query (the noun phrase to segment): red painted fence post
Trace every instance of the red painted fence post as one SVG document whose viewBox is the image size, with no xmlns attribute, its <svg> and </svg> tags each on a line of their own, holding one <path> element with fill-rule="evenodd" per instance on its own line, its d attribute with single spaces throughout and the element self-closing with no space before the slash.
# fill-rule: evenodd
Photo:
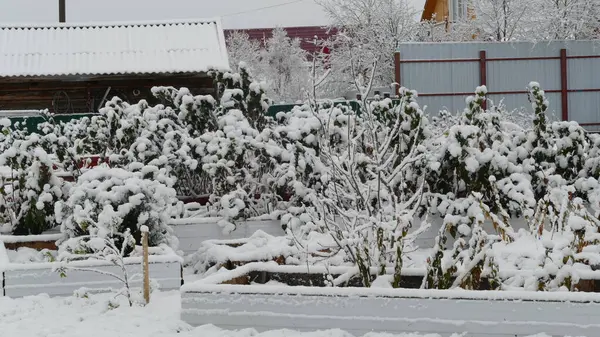
<svg viewBox="0 0 600 337">
<path fill-rule="evenodd" d="M 401 68 L 400 70 L 401 62 L 401 58 L 400 51 L 399 53 L 398 51 L 394 53 L 394 57 L 395 77 L 395 81 L 397 84 L 395 89 L 395 93 L 398 97 L 400 93 L 401 79 Z"/>
<path fill-rule="evenodd" d="M 562 115 L 562 121 L 569 121 L 568 100 L 568 86 L 567 53 L 567 49 L 560 49 L 560 64 L 561 86 L 561 93 Z"/>
<path fill-rule="evenodd" d="M 487 60 L 486 51 L 482 49 L 479 53 L 479 68 L 480 86 L 484 86 L 484 84 L 487 88 Z M 482 107 L 485 111 L 487 108 L 487 101 L 484 101 Z"/>
</svg>

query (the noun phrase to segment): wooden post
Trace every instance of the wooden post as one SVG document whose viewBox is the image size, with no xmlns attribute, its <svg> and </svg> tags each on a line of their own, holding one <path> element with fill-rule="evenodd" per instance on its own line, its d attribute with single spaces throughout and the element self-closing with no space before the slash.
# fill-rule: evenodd
<svg viewBox="0 0 600 337">
<path fill-rule="evenodd" d="M 561 87 L 561 93 L 562 115 L 562 121 L 569 121 L 568 100 L 568 75 L 567 62 L 568 64 L 567 55 L 567 49 L 560 49 L 560 65 Z"/>
<path fill-rule="evenodd" d="M 401 62 L 401 57 L 400 52 L 395 52 L 394 55 L 395 78 L 395 80 L 396 84 L 397 83 L 395 90 L 395 95 L 398 96 L 400 95 L 401 77 L 401 68 L 400 70 Z"/>
<path fill-rule="evenodd" d="M 150 292 L 149 273 L 148 250 L 148 235 L 149 229 L 145 225 L 141 227 L 142 236 L 143 256 L 143 294 L 146 304 L 148 304 L 150 300 Z"/>
<path fill-rule="evenodd" d="M 480 86 L 484 86 L 484 84 L 487 88 L 487 65 L 486 52 L 485 50 L 481 50 L 479 54 L 479 68 Z M 482 106 L 483 110 L 487 110 L 487 101 L 488 100 L 484 101 Z"/>
<path fill-rule="evenodd" d="M 66 21 L 66 0 L 58 0 L 59 4 L 59 22 L 61 23 L 65 23 Z"/>
</svg>

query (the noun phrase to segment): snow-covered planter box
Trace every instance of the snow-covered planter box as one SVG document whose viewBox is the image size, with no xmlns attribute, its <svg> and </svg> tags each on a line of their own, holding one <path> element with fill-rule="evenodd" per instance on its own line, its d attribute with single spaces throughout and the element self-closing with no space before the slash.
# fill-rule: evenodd
<svg viewBox="0 0 600 337">
<path fill-rule="evenodd" d="M 179 240 L 179 249 L 183 251 L 186 255 L 194 253 L 199 249 L 202 242 L 206 240 L 219 240 L 247 238 L 259 230 L 274 236 L 281 236 L 285 234 L 278 220 L 254 220 L 242 221 L 236 224 L 236 229 L 230 232 L 226 232 L 223 227 L 219 225 L 220 218 L 199 218 L 189 218 L 175 219 L 171 220 L 170 224 L 174 231 L 175 235 Z"/>
<path fill-rule="evenodd" d="M 84 261 L 75 261 L 65 264 L 51 262 L 57 253 L 47 250 L 38 253 L 33 249 L 25 247 L 17 251 L 7 250 L 0 241 L 0 272 L 2 276 L 2 295 L 12 297 L 21 297 L 46 293 L 52 296 L 71 296 L 77 289 L 86 288 L 92 291 L 100 291 L 117 290 L 123 287 L 123 283 L 106 273 L 113 273 L 119 275 L 121 268 L 107 261 L 88 260 Z M 158 283 L 160 289 L 166 290 L 178 289 L 182 283 L 182 258 L 174 254 L 149 256 L 149 266 L 150 278 Z M 140 287 L 142 280 L 142 257 L 129 257 L 124 259 L 132 287 Z M 65 276 L 57 271 L 57 267 L 66 267 Z"/>
<path fill-rule="evenodd" d="M 260 331 L 279 329 L 289 329 L 309 331 L 339 328 L 358 336 L 373 331 L 383 331 L 396 334 L 406 332 L 435 333 L 447 337 L 454 333 L 464 333 L 468 336 L 524 336 L 545 332 L 553 336 L 594 336 L 600 328 L 600 295 L 585 293 L 540 292 L 437 290 L 362 288 L 331 288 L 252 285 L 208 284 L 198 282 L 183 285 L 181 296 L 182 306 L 181 319 L 194 326 L 209 324 L 228 329 L 254 328 Z"/>
<path fill-rule="evenodd" d="M 3 242 L 5 248 L 11 250 L 15 250 L 22 247 L 26 247 L 38 250 L 46 249 L 51 250 L 57 250 L 56 241 L 59 240 L 63 235 L 59 233 L 57 234 L 26 235 L 22 236 L 14 235 L 0 235 L 0 242 Z"/>
<path fill-rule="evenodd" d="M 292 286 L 307 286 L 322 287 L 326 286 L 327 280 L 327 275 L 331 275 L 335 277 L 342 277 L 345 281 L 342 285 L 362 287 L 360 278 L 355 273 L 355 268 L 347 266 L 299 265 L 282 265 L 279 260 L 269 262 L 252 262 L 242 265 L 230 270 L 221 270 L 206 276 L 196 282 L 199 284 L 270 284 L 274 283 Z M 402 271 L 402 280 L 401 285 L 405 288 L 419 288 L 426 271 L 424 268 L 404 268 Z M 373 276 L 377 275 L 377 269 L 372 267 L 371 271 Z"/>
</svg>

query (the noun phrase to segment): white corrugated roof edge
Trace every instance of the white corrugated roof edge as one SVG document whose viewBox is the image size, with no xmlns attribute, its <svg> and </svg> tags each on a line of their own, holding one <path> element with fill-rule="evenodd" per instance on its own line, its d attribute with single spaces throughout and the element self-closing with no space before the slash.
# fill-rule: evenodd
<svg viewBox="0 0 600 337">
<path fill-rule="evenodd" d="M 220 59 L 219 65 L 208 65 L 203 71 L 212 69 L 220 71 L 230 71 L 228 56 L 222 23 L 220 17 L 213 18 L 172 20 L 159 21 L 161 20 L 149 21 L 109 22 L 57 23 L 47 24 L 28 24 L 24 23 L 14 24 L 0 24 L 0 30 L 4 29 L 25 30 L 34 28 L 43 29 L 67 29 L 90 28 L 117 27 L 163 26 L 172 25 L 201 25 L 206 24 L 215 26 L 216 37 L 218 42 L 218 55 Z M 157 70 L 153 71 L 131 71 L 125 70 L 102 72 L 88 72 L 84 71 L 78 72 L 70 72 L 52 73 L 38 72 L 34 74 L 16 74 L 6 75 L 0 74 L 0 77 L 12 76 L 16 77 L 27 76 L 54 76 L 77 75 L 127 74 L 152 73 L 168 73 L 174 71 Z M 175 72 L 193 72 L 200 69 L 187 70 L 182 69 Z"/>
<path fill-rule="evenodd" d="M 221 57 L 224 62 L 224 64 L 229 65 L 230 63 L 228 58 L 228 54 L 227 50 L 225 37 L 224 35 L 224 31 L 221 18 L 219 17 L 213 19 L 217 27 L 217 31 L 219 43 L 219 45 L 221 53 Z M 223 71 L 225 70 L 230 71 L 229 67 L 226 69 L 216 69 L 219 70 Z"/>
<path fill-rule="evenodd" d="M 145 26 L 191 24 L 215 24 L 222 29 L 221 18 L 219 17 L 212 18 L 190 19 L 168 20 L 136 21 L 122 21 L 84 22 L 51 23 L 0 23 L 0 29 L 13 28 L 17 29 L 36 28 L 69 28 L 92 27 L 105 27 L 128 26 Z"/>
</svg>

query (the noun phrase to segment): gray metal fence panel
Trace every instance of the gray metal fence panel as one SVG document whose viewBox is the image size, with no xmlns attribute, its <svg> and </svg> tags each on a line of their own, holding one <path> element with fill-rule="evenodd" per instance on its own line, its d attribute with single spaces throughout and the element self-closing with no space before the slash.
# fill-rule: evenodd
<svg viewBox="0 0 600 337">
<path fill-rule="evenodd" d="M 600 125 L 600 77 L 597 72 L 600 67 L 600 43 L 593 41 L 553 41 L 536 43 L 524 42 L 501 43 L 495 42 L 439 43 L 406 43 L 399 46 L 400 59 L 398 79 L 401 85 L 419 91 L 419 103 L 428 107 L 427 112 L 433 116 L 443 109 L 455 112 L 465 109 L 465 96 L 472 95 L 477 85 L 487 84 L 490 99 L 497 103 L 501 101 L 509 109 L 531 109 L 526 94 L 526 88 L 531 81 L 539 82 L 545 91 L 550 102 L 551 118 L 574 120 L 590 128 Z"/>
</svg>

